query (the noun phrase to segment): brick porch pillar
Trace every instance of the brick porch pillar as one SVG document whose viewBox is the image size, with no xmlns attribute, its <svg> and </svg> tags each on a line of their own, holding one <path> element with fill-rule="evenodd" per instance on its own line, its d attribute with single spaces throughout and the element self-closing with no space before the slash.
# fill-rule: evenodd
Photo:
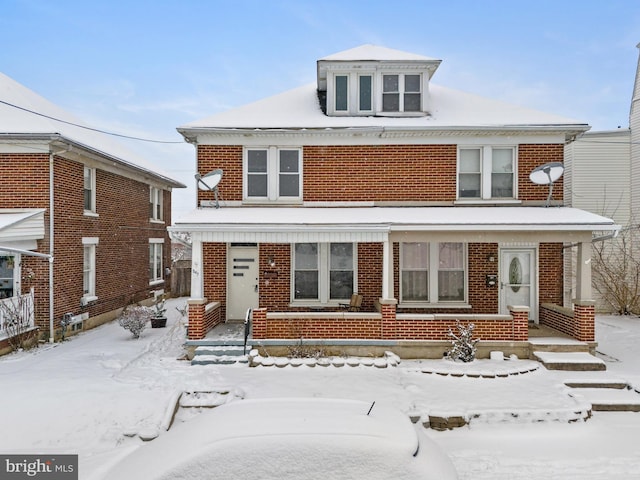
<svg viewBox="0 0 640 480">
<path fill-rule="evenodd" d="M 267 308 L 258 308 L 252 310 L 252 337 L 255 339 L 262 339 L 267 338 Z"/>
<path fill-rule="evenodd" d="M 514 341 L 528 341 L 528 325 L 530 308 L 527 306 L 508 306 L 509 311 L 513 319 L 513 332 L 511 340 Z"/>
<path fill-rule="evenodd" d="M 577 340 L 585 342 L 591 342 L 595 341 L 595 301 L 582 301 L 574 300 L 574 336 Z"/>
<path fill-rule="evenodd" d="M 382 322 L 381 335 L 382 339 L 395 339 L 397 336 L 397 323 L 396 319 L 397 299 L 379 299 L 380 309 L 382 316 Z"/>
<path fill-rule="evenodd" d="M 205 315 L 206 299 L 191 299 L 187 301 L 188 307 L 188 334 L 187 336 L 189 340 L 196 340 L 203 339 L 205 336 L 207 331 L 205 319 Z"/>
</svg>

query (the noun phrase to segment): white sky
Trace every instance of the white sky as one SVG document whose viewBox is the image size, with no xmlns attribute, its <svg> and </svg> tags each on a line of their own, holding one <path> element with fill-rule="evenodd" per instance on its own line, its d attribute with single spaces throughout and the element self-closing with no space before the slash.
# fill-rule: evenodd
<svg viewBox="0 0 640 480">
<path fill-rule="evenodd" d="M 175 127 L 314 81 L 316 59 L 369 42 L 444 60 L 433 78 L 433 83 L 588 122 L 596 131 L 626 127 L 638 53 L 635 46 L 640 40 L 640 3 L 635 0 L 542 0 L 534 2 L 509 2 L 497 0 L 403 1 L 398 2 L 329 0 L 321 2 L 311 0 L 161 1 L 0 0 L 0 40 L 6 48 L 0 49 L 0 68 L 3 73 L 95 126 L 120 133 L 165 140 L 182 141 Z M 159 165 L 161 169 L 184 183 L 194 185 L 195 155 L 192 146 L 132 142 L 129 146 Z M 195 192 L 193 188 L 174 192 L 174 219 L 195 206 Z"/>
</svg>

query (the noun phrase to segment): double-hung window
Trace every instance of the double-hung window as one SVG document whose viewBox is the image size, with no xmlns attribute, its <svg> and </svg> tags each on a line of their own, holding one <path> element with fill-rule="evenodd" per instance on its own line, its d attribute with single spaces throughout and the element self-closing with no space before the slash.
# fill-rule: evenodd
<svg viewBox="0 0 640 480">
<path fill-rule="evenodd" d="M 346 300 L 350 298 L 356 288 L 356 268 L 355 247 L 354 243 L 297 243 L 293 245 L 292 280 L 292 301 L 316 303 L 324 304 Z"/>
<path fill-rule="evenodd" d="M 163 247 L 164 239 L 158 238 L 149 239 L 149 280 L 150 284 L 162 282 L 163 280 Z"/>
<path fill-rule="evenodd" d="M 163 190 L 159 188 L 150 186 L 150 202 L 149 200 L 150 218 L 152 220 L 159 221 L 163 221 Z"/>
<path fill-rule="evenodd" d="M 302 150 L 298 148 L 287 148 L 269 147 L 267 148 L 250 148 L 245 150 L 245 167 L 244 196 L 245 200 L 266 201 L 278 201 L 283 202 L 302 200 Z"/>
<path fill-rule="evenodd" d="M 434 304 L 455 302 L 460 303 L 464 302 L 466 298 L 466 246 L 462 243 L 447 242 L 439 243 L 425 243 L 413 242 L 409 243 L 402 243 L 400 247 L 400 274 L 401 280 L 400 293 L 401 303 L 425 303 Z"/>
<path fill-rule="evenodd" d="M 83 298 L 87 301 L 92 301 L 96 299 L 96 248 L 99 242 L 99 239 L 95 237 L 82 237 L 83 251 Z"/>
<path fill-rule="evenodd" d="M 85 213 L 96 213 L 96 171 L 94 168 L 86 167 L 85 165 L 84 170 L 83 197 L 83 201 L 84 209 Z"/>
<path fill-rule="evenodd" d="M 459 148 L 458 175 L 458 199 L 479 199 L 483 200 L 494 199 L 512 199 L 516 197 L 515 189 L 516 181 L 515 170 L 515 147 L 496 147 L 487 146 L 483 147 Z"/>
<path fill-rule="evenodd" d="M 422 95 L 421 92 L 421 74 L 384 74 L 382 77 L 383 90 L 382 95 L 382 112 L 420 112 Z"/>
</svg>

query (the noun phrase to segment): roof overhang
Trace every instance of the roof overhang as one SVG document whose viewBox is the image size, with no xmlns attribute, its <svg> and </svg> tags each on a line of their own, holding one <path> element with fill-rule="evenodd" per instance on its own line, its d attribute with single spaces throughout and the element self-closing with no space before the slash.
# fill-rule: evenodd
<svg viewBox="0 0 640 480">
<path fill-rule="evenodd" d="M 234 207 L 221 209 L 200 208 L 180 219 L 168 230 L 176 232 L 189 232 L 207 242 L 266 242 L 283 243 L 306 242 L 384 242 L 390 238 L 420 234 L 438 234 L 467 235 L 476 238 L 540 237 L 560 239 L 575 239 L 578 234 L 591 234 L 595 232 L 615 232 L 621 228 L 610 219 L 578 209 L 562 207 L 325 207 Z"/>
<path fill-rule="evenodd" d="M 45 234 L 44 215 L 45 209 L 0 209 L 0 251 L 3 251 L 2 247 L 8 247 L 29 250 L 35 249 L 37 240 L 43 239 Z"/>
</svg>

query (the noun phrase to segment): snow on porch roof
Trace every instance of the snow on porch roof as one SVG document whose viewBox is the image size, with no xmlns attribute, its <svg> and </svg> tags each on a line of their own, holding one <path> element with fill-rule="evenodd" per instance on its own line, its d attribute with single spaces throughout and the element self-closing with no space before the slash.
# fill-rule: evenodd
<svg viewBox="0 0 640 480">
<path fill-rule="evenodd" d="M 579 209 L 564 207 L 355 207 L 348 208 L 344 207 L 224 207 L 219 209 L 211 208 L 202 208 L 195 210 L 176 221 L 172 231 L 207 232 L 207 241 L 304 241 L 308 236 L 308 241 L 384 241 L 390 232 L 515 232 L 576 232 L 615 231 L 620 228 L 610 219 Z"/>
</svg>

